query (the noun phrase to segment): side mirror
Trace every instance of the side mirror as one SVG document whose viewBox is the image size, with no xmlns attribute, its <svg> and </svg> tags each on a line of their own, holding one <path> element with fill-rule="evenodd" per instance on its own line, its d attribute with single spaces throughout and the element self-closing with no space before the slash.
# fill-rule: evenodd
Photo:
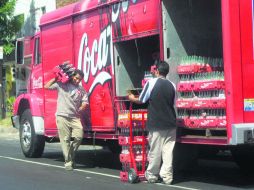
<svg viewBox="0 0 254 190">
<path fill-rule="evenodd" d="M 16 43 L 16 47 L 15 54 L 16 64 L 24 64 L 24 42 L 22 41 L 17 41 Z"/>
</svg>

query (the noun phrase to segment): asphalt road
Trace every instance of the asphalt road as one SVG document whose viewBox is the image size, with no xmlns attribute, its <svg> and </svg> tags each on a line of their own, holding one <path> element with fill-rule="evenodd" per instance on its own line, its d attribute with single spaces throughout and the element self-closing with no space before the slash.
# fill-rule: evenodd
<svg viewBox="0 0 254 190">
<path fill-rule="evenodd" d="M 25 158 L 21 151 L 17 134 L 8 134 L 10 135 L 0 134 L 0 189 L 7 190 L 18 190 L 22 189 L 27 190 L 77 190 L 125 190 L 136 189 L 143 190 L 157 189 L 155 190 L 174 189 L 192 190 L 201 189 L 208 190 L 217 189 L 229 190 L 240 189 L 254 189 L 254 175 L 250 174 L 243 174 L 228 155 L 211 159 L 213 160 L 204 159 L 200 159 L 196 165 L 178 174 L 174 185 L 150 184 L 144 183 L 132 184 L 120 182 L 119 175 L 121 167 L 117 155 L 113 155 L 109 150 L 98 147 L 88 146 L 82 145 L 77 156 L 77 168 L 73 171 L 65 171 L 63 167 L 63 161 L 61 149 L 58 143 L 50 144 L 46 144 L 45 150 L 42 158 L 32 159 Z"/>
</svg>

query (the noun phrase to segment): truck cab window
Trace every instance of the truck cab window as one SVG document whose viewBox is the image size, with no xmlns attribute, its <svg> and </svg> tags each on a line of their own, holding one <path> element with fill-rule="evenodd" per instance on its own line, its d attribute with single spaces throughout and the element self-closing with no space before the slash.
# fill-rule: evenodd
<svg viewBox="0 0 254 190">
<path fill-rule="evenodd" d="M 37 65 L 41 63 L 41 59 L 40 44 L 40 38 L 36 38 L 35 40 L 34 53 L 34 64 Z"/>
</svg>

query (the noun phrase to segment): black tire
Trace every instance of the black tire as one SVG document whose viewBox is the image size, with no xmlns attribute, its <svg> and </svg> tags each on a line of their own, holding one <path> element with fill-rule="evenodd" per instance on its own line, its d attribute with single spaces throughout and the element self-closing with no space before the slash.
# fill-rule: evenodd
<svg viewBox="0 0 254 190">
<path fill-rule="evenodd" d="M 139 179 L 137 175 L 136 172 L 132 167 L 128 172 L 128 182 L 131 183 L 136 183 L 140 180 Z"/>
<path fill-rule="evenodd" d="M 21 148 L 24 155 L 29 158 L 37 158 L 42 156 L 44 150 L 45 144 L 45 140 L 44 136 L 35 134 L 34 126 L 30 109 L 26 109 L 22 114 L 21 116 L 20 123 L 19 135 L 20 139 Z"/>
<path fill-rule="evenodd" d="M 231 148 L 231 153 L 233 157 L 234 160 L 243 172 L 248 173 L 253 172 L 254 170 L 254 146 L 248 145 L 240 145 L 242 146 L 238 146 Z"/>
</svg>

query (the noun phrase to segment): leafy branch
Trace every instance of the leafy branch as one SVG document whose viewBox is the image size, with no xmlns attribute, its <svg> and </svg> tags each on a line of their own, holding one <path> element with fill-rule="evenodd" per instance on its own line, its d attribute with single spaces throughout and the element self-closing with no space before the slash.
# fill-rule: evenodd
<svg viewBox="0 0 254 190">
<path fill-rule="evenodd" d="M 5 54 L 9 54 L 13 51 L 14 47 L 13 41 L 15 40 L 16 33 L 20 30 L 23 23 L 23 21 L 19 16 L 15 17 L 13 13 L 15 8 L 16 0 L 0 0 L 0 43 L 3 45 Z"/>
</svg>

